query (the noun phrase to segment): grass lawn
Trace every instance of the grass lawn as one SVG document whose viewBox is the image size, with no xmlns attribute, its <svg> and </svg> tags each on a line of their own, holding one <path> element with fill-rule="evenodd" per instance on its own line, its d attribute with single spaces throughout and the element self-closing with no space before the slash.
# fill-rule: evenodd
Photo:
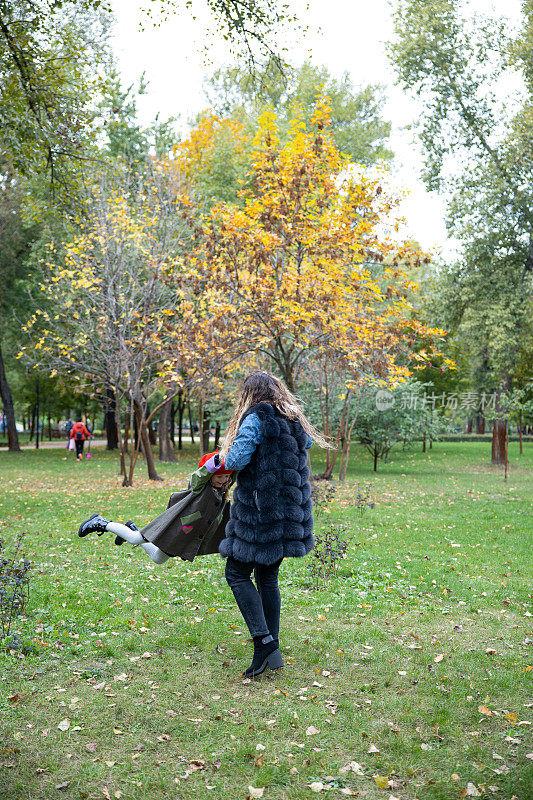
<svg viewBox="0 0 533 800">
<path fill-rule="evenodd" d="M 531 721 L 533 716 L 531 697 L 533 622 L 530 610 L 533 446 L 519 458 L 517 444 L 510 444 L 510 478 L 504 483 L 501 469 L 490 467 L 490 443 L 444 443 L 423 454 L 416 449 L 396 453 L 374 476 L 368 454 L 355 446 L 347 483 L 338 490 L 328 518 L 349 523 L 348 555 L 327 587 L 312 592 L 306 561 L 293 559 L 282 564 L 282 646 L 287 668 L 251 683 L 238 677 L 251 658 L 249 637 L 223 576 L 223 561 L 213 555 L 190 564 L 174 559 L 157 568 L 139 548 L 115 547 L 111 536 L 77 538 L 78 523 L 98 508 L 110 518 L 144 523 L 164 509 L 170 491 L 183 488 L 194 461 L 190 451 L 175 465 L 161 465 L 164 483 L 148 483 L 139 464 L 135 488 L 120 488 L 116 456 L 101 451 L 79 465 L 62 450 L 0 454 L 0 533 L 8 542 L 27 531 L 26 551 L 35 565 L 28 616 L 14 625 L 35 654 L 0 653 L 0 800 L 38 800 L 91 798 L 229 800 L 261 796 L 266 800 L 343 797 L 457 800 L 466 796 L 526 800 L 533 798 Z M 353 503 L 357 485 L 371 484 L 375 508 L 361 516 Z"/>
</svg>

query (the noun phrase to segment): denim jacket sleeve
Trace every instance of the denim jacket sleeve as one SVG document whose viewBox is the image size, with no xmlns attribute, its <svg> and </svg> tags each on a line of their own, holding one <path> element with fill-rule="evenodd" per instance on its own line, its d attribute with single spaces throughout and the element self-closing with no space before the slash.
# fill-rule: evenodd
<svg viewBox="0 0 533 800">
<path fill-rule="evenodd" d="M 256 448 L 261 442 L 263 437 L 262 432 L 261 422 L 257 414 L 253 413 L 244 419 L 239 428 L 237 435 L 228 451 L 224 460 L 226 468 L 237 471 L 241 470 L 249 463 Z"/>
</svg>

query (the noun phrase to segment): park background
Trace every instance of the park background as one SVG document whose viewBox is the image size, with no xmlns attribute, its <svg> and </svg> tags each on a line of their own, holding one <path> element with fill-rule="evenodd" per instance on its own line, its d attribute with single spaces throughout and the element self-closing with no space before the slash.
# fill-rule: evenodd
<svg viewBox="0 0 533 800">
<path fill-rule="evenodd" d="M 0 798 L 262 797 L 266 799 L 355 796 L 390 799 L 485 797 L 525 800 L 531 796 L 530 673 L 532 353 L 531 276 L 533 271 L 532 174 L 533 4 L 403 0 L 347 9 L 338 3 L 221 2 L 129 4 L 94 0 L 18 0 L 0 5 L 2 97 L 0 101 L 0 331 L 1 609 Z M 94 510 L 143 525 L 165 508 L 169 493 L 184 486 L 200 455 L 218 446 L 244 374 L 255 368 L 274 370 L 300 398 L 312 421 L 330 438 L 332 449 L 311 451 L 317 546 L 308 559 L 283 565 L 285 674 L 252 684 L 238 678 L 250 646 L 215 557 L 157 568 L 106 538 L 77 539 L 78 522 Z M 66 449 L 69 419 L 84 418 L 96 437 L 80 463 Z"/>
</svg>

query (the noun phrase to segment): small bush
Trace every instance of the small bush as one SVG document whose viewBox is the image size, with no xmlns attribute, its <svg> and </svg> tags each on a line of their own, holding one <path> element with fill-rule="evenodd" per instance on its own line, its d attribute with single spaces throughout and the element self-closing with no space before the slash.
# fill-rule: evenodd
<svg viewBox="0 0 533 800">
<path fill-rule="evenodd" d="M 327 522 L 322 522 L 320 531 L 315 534 L 315 546 L 311 554 L 308 566 L 312 581 L 312 588 L 326 587 L 328 580 L 336 574 L 338 561 L 345 558 L 350 538 L 350 526 L 344 523 L 329 519 Z M 329 506 L 336 493 L 336 487 L 328 482 L 314 484 L 312 492 L 315 518 L 320 519 L 330 512 Z M 375 504 L 372 500 L 369 486 L 355 487 L 355 493 L 350 505 L 358 509 L 361 515 L 368 509 L 374 508 Z"/>
<path fill-rule="evenodd" d="M 24 613 L 30 592 L 30 572 L 32 565 L 24 556 L 22 546 L 24 534 L 22 534 L 8 551 L 4 540 L 0 538 L 0 640 L 4 641 L 8 649 L 23 650 L 18 634 L 14 633 L 10 636 L 13 623 L 16 617 Z"/>
</svg>

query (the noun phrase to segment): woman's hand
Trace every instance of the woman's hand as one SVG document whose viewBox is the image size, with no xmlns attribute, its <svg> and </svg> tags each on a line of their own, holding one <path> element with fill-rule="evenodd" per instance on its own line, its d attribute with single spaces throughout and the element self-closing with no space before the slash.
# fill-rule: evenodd
<svg viewBox="0 0 533 800">
<path fill-rule="evenodd" d="M 210 458 L 205 462 L 203 466 L 205 466 L 210 474 L 216 473 L 219 469 L 224 468 L 224 461 L 220 459 L 218 452 Z"/>
</svg>

